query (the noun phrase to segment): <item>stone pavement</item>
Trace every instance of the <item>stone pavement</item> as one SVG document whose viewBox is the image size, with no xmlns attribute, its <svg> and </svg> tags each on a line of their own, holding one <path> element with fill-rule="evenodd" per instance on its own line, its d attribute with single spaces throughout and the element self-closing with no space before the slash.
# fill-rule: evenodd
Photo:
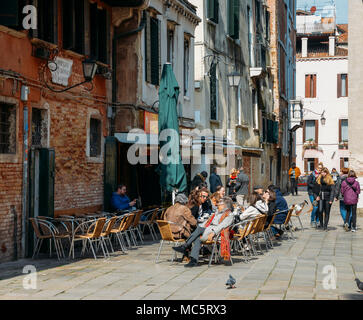
<svg viewBox="0 0 363 320">
<path fill-rule="evenodd" d="M 240 256 L 234 256 L 234 266 L 227 266 L 220 264 L 208 268 L 207 264 L 189 269 L 184 268 L 184 263 L 170 261 L 172 250 L 169 244 L 164 247 L 158 264 L 154 263 L 159 244 L 150 242 L 130 251 L 125 255 L 118 252 L 109 259 L 99 259 L 87 258 L 73 261 L 69 260 L 57 262 L 55 258 L 49 259 L 22 260 L 0 264 L 0 299 L 137 299 L 157 300 L 168 299 L 211 299 L 255 299 L 259 300 L 276 299 L 363 299 L 363 294 L 358 293 L 354 278 L 358 277 L 363 280 L 363 231 L 361 227 L 363 218 L 358 217 L 358 231 L 355 233 L 343 231 L 338 203 L 335 202 L 332 209 L 328 232 L 319 231 L 310 227 L 310 213 L 303 214 L 302 219 L 305 230 L 293 232 L 296 240 L 282 240 L 272 249 L 248 263 L 243 262 Z M 22 268 L 26 265 L 34 265 L 37 269 L 37 289 L 24 289 L 23 283 L 27 278 Z M 225 282 L 230 273 L 237 279 L 236 289 L 226 290 Z M 287 196 L 289 204 L 296 203 L 308 198 L 305 192 L 297 197 Z M 336 270 L 336 289 L 333 282 L 329 281 L 332 270 Z M 299 227 L 298 221 L 294 220 L 294 225 Z"/>
</svg>

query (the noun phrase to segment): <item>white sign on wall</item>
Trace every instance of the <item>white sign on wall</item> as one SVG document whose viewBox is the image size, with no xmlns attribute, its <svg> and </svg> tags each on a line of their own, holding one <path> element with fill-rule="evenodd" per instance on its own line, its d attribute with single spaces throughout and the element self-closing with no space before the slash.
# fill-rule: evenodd
<svg viewBox="0 0 363 320">
<path fill-rule="evenodd" d="M 66 59 L 58 57 L 56 57 L 54 61 L 56 63 L 57 67 L 55 71 L 51 71 L 52 77 L 52 82 L 58 84 L 65 86 L 68 86 L 68 80 L 71 74 L 72 70 L 73 60 Z M 48 66 L 51 68 L 49 69 L 54 69 L 52 64 L 52 66 Z M 53 62 L 49 62 L 50 64 Z"/>
</svg>

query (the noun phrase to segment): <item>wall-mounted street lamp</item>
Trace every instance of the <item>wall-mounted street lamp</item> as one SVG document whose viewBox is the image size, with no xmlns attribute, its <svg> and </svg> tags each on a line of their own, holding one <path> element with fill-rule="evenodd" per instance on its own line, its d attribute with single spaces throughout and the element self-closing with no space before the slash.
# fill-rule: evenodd
<svg viewBox="0 0 363 320">
<path fill-rule="evenodd" d="M 229 81 L 229 85 L 232 87 L 238 87 L 240 82 L 241 76 L 239 72 L 235 71 L 227 75 Z"/>
<path fill-rule="evenodd" d="M 88 82 L 90 82 L 93 80 L 97 70 L 97 64 L 95 60 L 90 59 L 86 59 L 82 61 L 82 65 L 83 75 L 85 80 L 81 82 L 63 89 L 57 90 L 49 86 L 45 80 L 45 86 L 46 84 L 47 88 L 54 92 L 64 92 Z M 52 64 L 56 64 L 53 60 Z M 54 68 L 56 69 L 50 71 L 54 71 L 58 68 Z"/>
<path fill-rule="evenodd" d="M 301 99 L 298 99 L 294 100 L 290 100 L 290 104 L 292 105 L 292 114 L 294 119 L 299 119 L 302 124 L 303 119 L 304 111 L 307 111 L 315 114 L 320 116 L 320 120 L 322 125 L 324 126 L 326 123 L 326 119 L 324 115 L 325 114 L 325 110 L 324 109 L 322 113 L 318 113 L 310 109 L 303 107 L 304 105 L 302 100 Z"/>
</svg>

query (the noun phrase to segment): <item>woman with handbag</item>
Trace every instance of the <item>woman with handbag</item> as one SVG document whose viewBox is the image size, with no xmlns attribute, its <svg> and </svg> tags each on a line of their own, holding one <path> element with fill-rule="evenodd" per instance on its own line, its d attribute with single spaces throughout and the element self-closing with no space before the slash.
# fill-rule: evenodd
<svg viewBox="0 0 363 320">
<path fill-rule="evenodd" d="M 333 179 L 328 169 L 324 167 L 321 172 L 321 173 L 316 180 L 316 188 L 314 188 L 314 197 L 318 203 L 318 210 L 319 214 L 320 226 L 319 227 L 325 231 L 328 231 L 327 227 L 328 225 L 331 207 L 334 200 L 335 192 L 335 184 Z"/>
</svg>

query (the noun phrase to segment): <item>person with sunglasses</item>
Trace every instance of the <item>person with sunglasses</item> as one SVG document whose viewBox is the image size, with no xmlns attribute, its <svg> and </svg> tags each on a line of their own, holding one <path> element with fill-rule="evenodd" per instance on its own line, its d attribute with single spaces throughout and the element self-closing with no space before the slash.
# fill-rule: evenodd
<svg viewBox="0 0 363 320">
<path fill-rule="evenodd" d="M 212 205 L 209 199 L 209 192 L 207 188 L 202 188 L 190 195 L 189 202 L 188 207 L 189 207 L 194 217 L 198 222 L 198 224 L 202 223 L 209 217 L 213 210 L 212 209 Z"/>
</svg>

